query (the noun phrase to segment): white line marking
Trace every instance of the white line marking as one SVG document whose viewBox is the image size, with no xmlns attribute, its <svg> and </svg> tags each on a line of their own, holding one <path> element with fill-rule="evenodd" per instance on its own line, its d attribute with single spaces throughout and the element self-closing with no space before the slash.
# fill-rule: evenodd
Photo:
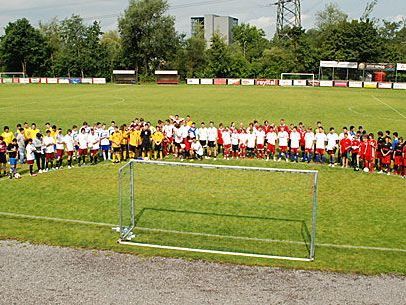
<svg viewBox="0 0 406 305">
<path fill-rule="evenodd" d="M 111 227 L 116 226 L 118 226 L 114 224 L 95 222 L 87 221 L 58 218 L 42 216 L 38 216 L 21 214 L 5 212 L 0 212 L 0 215 L 14 217 L 32 219 L 42 220 L 46 220 L 60 222 L 73 223 L 89 225 L 103 226 L 107 226 Z"/>
<path fill-rule="evenodd" d="M 117 227 L 117 224 L 104 223 L 87 221 L 58 218 L 42 216 L 38 216 L 22 214 L 6 212 L 0 212 L 0 215 L 12 217 L 53 221 L 71 223 L 111 227 Z M 341 245 L 337 244 L 320 243 L 316 243 L 316 246 L 321 247 L 334 248 L 351 249 L 368 250 L 375 251 L 398 252 L 406 253 L 406 249 L 381 247 L 367 246 Z M 212 236 L 211 234 L 201 233 L 196 233 L 173 231 L 168 231 L 169 232 L 174 233 L 176 232 L 182 234 L 205 235 Z M 151 231 L 165 231 L 167 230 L 154 229 L 138 227 L 136 229 L 140 230 Z M 240 239 L 247 239 L 244 237 L 232 237 L 228 236 L 218 235 L 218 237 L 224 237 Z M 269 240 L 263 239 L 263 241 L 274 242 L 286 242 L 281 240 Z M 305 244 L 304 242 L 292 241 L 286 241 L 289 243 Z M 213 237 L 217 237 L 214 234 Z M 258 241 L 262 241 L 259 238 Z"/>
<path fill-rule="evenodd" d="M 274 259 L 286 260 L 295 261 L 301 261 L 310 262 L 314 259 L 304 258 L 300 258 L 280 256 L 265 255 L 248 253 L 232 252 L 215 250 L 188 248 L 169 246 L 158 245 L 154 244 L 149 244 L 139 243 L 128 241 L 123 241 L 119 240 L 118 242 L 121 244 L 141 247 L 154 248 L 170 250 L 182 251 L 202 253 L 218 254 L 223 255 L 239 256 L 259 258 Z"/>
<path fill-rule="evenodd" d="M 406 119 L 406 116 L 404 115 L 396 109 L 388 104 L 384 102 L 380 99 L 374 96 L 372 96 L 375 100 L 386 106 L 398 114 L 402 117 Z"/>
</svg>

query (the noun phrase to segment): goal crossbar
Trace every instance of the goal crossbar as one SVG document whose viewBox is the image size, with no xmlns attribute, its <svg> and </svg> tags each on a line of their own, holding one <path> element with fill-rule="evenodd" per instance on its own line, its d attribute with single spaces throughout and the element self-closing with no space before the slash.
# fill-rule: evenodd
<svg viewBox="0 0 406 305">
<path fill-rule="evenodd" d="M 162 161 L 138 160 L 131 160 L 119 169 L 119 181 L 120 237 L 118 243 L 125 245 L 129 245 L 146 248 L 150 248 L 200 253 L 259 258 L 310 262 L 315 260 L 315 245 L 316 225 L 318 182 L 318 171 L 314 170 L 287 169 L 259 167 L 235 166 L 194 163 L 186 163 Z M 267 172 L 284 173 L 308 174 L 313 175 L 312 183 L 313 185 L 312 195 L 313 204 L 311 216 L 311 228 L 309 248 L 309 257 L 299 257 L 272 255 L 254 253 L 238 252 L 197 248 L 172 246 L 152 243 L 133 241 L 133 231 L 138 229 L 143 230 L 155 230 L 147 228 L 136 228 L 134 201 L 135 197 L 134 188 L 135 188 L 134 175 L 134 164 L 145 164 L 161 166 L 173 166 L 188 167 L 208 169 L 216 169 L 235 170 Z M 130 182 L 129 193 L 131 205 L 131 223 L 128 227 L 124 225 L 122 211 L 124 203 L 123 198 L 122 183 L 120 177 L 128 168 L 130 171 Z M 171 230 L 158 230 L 154 231 L 171 232 Z M 188 234 L 189 232 L 180 232 L 172 231 L 177 233 Z M 199 235 L 199 233 L 189 233 Z M 210 234 L 203 234 L 200 234 L 210 236 Z M 226 238 L 230 236 L 221 236 Z M 218 237 L 220 235 L 212 235 Z M 252 240 L 256 240 L 254 237 Z"/>
</svg>

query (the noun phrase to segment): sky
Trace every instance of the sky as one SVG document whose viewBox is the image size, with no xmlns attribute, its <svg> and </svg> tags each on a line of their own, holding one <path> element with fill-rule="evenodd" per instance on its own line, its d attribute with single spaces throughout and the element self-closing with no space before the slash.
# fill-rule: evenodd
<svg viewBox="0 0 406 305">
<path fill-rule="evenodd" d="M 61 20 L 74 14 L 79 14 L 89 23 L 95 20 L 99 20 L 104 31 L 116 29 L 117 25 L 117 17 L 121 15 L 128 5 L 128 0 L 66 0 L 62 1 L 50 0 L 0 0 L 0 35 L 4 34 L 4 27 L 11 21 L 25 17 L 30 20 L 34 26 L 38 25 L 39 21 L 46 22 L 56 17 Z M 176 17 L 176 28 L 178 32 L 190 35 L 190 17 L 211 14 L 228 15 L 238 18 L 240 23 L 249 23 L 265 30 L 268 37 L 272 37 L 275 31 L 276 21 L 276 6 L 271 5 L 278 0 L 262 1 L 258 0 L 169 0 L 170 9 L 168 13 Z M 302 27 L 307 28 L 313 27 L 316 12 L 321 10 L 329 3 L 334 2 L 353 19 L 359 18 L 369 0 L 302 0 Z M 406 0 L 378 0 L 378 4 L 372 17 L 394 21 L 399 21 L 406 17 Z"/>
</svg>

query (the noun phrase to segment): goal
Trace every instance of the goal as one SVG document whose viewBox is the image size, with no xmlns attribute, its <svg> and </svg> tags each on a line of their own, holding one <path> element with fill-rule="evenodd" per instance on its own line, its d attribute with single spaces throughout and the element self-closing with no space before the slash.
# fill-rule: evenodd
<svg viewBox="0 0 406 305">
<path fill-rule="evenodd" d="M 315 86 L 315 74 L 309 73 L 281 73 L 280 85 L 283 86 Z"/>
<path fill-rule="evenodd" d="M 318 177 L 318 171 L 253 167 L 231 166 L 222 165 L 134 160 L 119 168 L 119 228 L 120 234 L 119 243 L 140 247 L 155 248 L 173 251 L 181 251 L 205 253 L 213 255 L 227 255 L 271 259 L 282 259 L 302 261 L 313 261 L 315 257 L 315 245 Z"/>
</svg>

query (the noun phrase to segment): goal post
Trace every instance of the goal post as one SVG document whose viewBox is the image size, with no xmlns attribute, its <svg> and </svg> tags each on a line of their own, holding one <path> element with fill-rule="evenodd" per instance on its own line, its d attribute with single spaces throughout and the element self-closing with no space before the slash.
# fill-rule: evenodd
<svg viewBox="0 0 406 305">
<path fill-rule="evenodd" d="M 315 255 L 318 171 L 254 167 L 138 160 L 133 160 L 119 169 L 119 222 L 120 236 L 119 243 L 134 246 L 169 250 L 270 259 L 283 259 L 299 261 L 314 261 Z"/>
</svg>

